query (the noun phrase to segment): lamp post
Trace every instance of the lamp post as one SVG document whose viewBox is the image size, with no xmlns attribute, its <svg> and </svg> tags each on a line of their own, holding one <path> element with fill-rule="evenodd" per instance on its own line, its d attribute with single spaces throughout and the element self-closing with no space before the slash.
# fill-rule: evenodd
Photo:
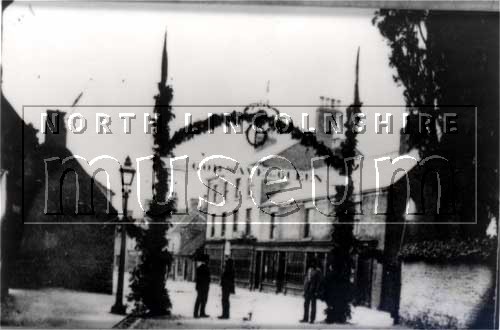
<svg viewBox="0 0 500 330">
<path fill-rule="evenodd" d="M 115 304 L 111 307 L 111 313 L 118 314 L 126 314 L 126 305 L 123 304 L 123 296 L 124 278 L 125 264 L 126 242 L 126 228 L 125 228 L 128 218 L 128 198 L 131 191 L 130 189 L 135 175 L 136 170 L 132 166 L 131 158 L 127 155 L 124 165 L 120 166 L 120 170 L 122 186 L 122 196 L 123 212 L 121 229 L 120 252 L 119 258 L 118 279 Z"/>
</svg>

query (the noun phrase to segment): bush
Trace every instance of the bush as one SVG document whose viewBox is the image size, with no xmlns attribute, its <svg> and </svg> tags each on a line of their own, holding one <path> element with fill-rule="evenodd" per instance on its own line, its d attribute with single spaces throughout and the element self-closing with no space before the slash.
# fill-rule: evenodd
<svg viewBox="0 0 500 330">
<path fill-rule="evenodd" d="M 495 256 L 497 242 L 493 239 L 485 238 L 482 239 L 476 238 L 475 239 L 461 240 L 452 239 L 447 241 L 426 241 L 408 244 L 403 247 L 399 254 L 400 258 L 405 261 L 415 261 L 442 262 L 484 262 Z"/>
<path fill-rule="evenodd" d="M 415 329 L 459 329 L 458 320 L 454 317 L 446 315 L 434 313 L 428 310 L 417 315 L 410 319 L 408 319 L 402 316 L 402 323 L 405 325 Z"/>
</svg>

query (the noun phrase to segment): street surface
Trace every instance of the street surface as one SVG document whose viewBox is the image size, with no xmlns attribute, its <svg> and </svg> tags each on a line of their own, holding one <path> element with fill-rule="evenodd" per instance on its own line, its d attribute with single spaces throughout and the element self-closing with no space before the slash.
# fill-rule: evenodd
<svg viewBox="0 0 500 330">
<path fill-rule="evenodd" d="M 231 296 L 231 313 L 229 321 L 216 319 L 221 313 L 221 293 L 219 285 L 215 283 L 211 285 L 206 311 L 210 318 L 193 319 L 193 308 L 196 297 L 194 283 L 190 282 L 173 281 L 169 279 L 167 285 L 173 305 L 172 312 L 173 318 L 151 318 L 138 320 L 133 324 L 134 328 L 228 328 L 326 328 L 389 328 L 393 326 L 393 321 L 388 313 L 383 312 L 363 307 L 354 307 L 353 316 L 349 324 L 323 324 L 324 316 L 323 312 L 326 306 L 323 302 L 318 301 L 317 308 L 317 319 L 315 324 L 304 324 L 298 322 L 302 318 L 303 302 L 301 297 L 288 295 L 251 291 L 236 287 L 236 294 Z M 252 315 L 251 320 L 247 320 L 250 312 Z"/>
<path fill-rule="evenodd" d="M 74 291 L 70 290 L 53 288 L 34 290 L 20 289 L 11 289 L 10 294 L 6 302 L 2 304 L 1 317 L 2 327 L 47 328 L 62 328 L 66 329 L 73 328 L 83 329 L 90 328 L 110 328 L 123 319 L 123 316 L 109 313 L 110 309 L 114 302 L 114 296 L 107 294 L 100 294 Z"/>
</svg>

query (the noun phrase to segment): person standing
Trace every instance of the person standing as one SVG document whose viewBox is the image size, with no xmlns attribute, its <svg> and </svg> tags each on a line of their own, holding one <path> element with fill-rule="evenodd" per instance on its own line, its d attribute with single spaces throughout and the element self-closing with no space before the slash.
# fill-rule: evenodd
<svg viewBox="0 0 500 330">
<path fill-rule="evenodd" d="M 326 316 L 325 323 L 329 324 L 335 322 L 331 317 L 333 311 L 333 307 L 335 303 L 336 294 L 335 289 L 335 281 L 336 283 L 335 274 L 333 269 L 333 265 L 329 261 L 328 267 L 324 281 L 324 299 L 327 306 L 325 312 Z"/>
<path fill-rule="evenodd" d="M 210 283 L 210 271 L 208 265 L 209 259 L 208 255 L 204 254 L 201 258 L 199 266 L 197 267 L 195 276 L 197 296 L 194 309 L 194 318 L 202 317 L 203 318 L 209 317 L 205 312 L 206 303 L 207 303 L 209 289 Z"/>
<path fill-rule="evenodd" d="M 233 260 L 230 258 L 226 260 L 224 271 L 221 278 L 222 300 L 222 314 L 218 319 L 229 319 L 230 315 L 230 294 L 234 294 L 235 292 L 234 273 Z"/>
<path fill-rule="evenodd" d="M 317 266 L 316 260 L 311 260 L 307 266 L 306 275 L 304 281 L 304 311 L 302 320 L 299 321 L 302 323 L 314 323 L 316 314 L 316 303 L 318 296 L 320 292 L 320 288 L 322 280 L 321 270 Z"/>
</svg>

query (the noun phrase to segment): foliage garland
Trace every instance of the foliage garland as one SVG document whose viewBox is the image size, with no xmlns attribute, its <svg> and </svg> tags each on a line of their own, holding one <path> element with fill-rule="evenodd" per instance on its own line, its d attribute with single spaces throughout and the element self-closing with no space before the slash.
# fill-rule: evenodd
<svg viewBox="0 0 500 330">
<path fill-rule="evenodd" d="M 179 130 L 173 134 L 171 141 L 174 145 L 178 145 L 208 131 L 225 124 L 239 125 L 243 122 L 252 123 L 260 128 L 267 127 L 264 136 L 264 141 L 269 131 L 275 131 L 281 134 L 290 134 L 293 139 L 298 140 L 302 145 L 313 148 L 318 156 L 327 156 L 325 163 L 349 178 L 347 186 L 337 186 L 336 191 L 336 198 L 340 199 L 345 196 L 344 202 L 336 205 L 335 213 L 338 217 L 338 222 L 334 223 L 332 238 L 333 247 L 330 260 L 335 272 L 331 287 L 334 292 L 330 295 L 331 299 L 327 301 L 328 305 L 326 323 L 345 323 L 351 316 L 352 287 L 351 282 L 351 275 L 353 266 L 352 255 L 356 241 L 353 232 L 353 214 L 355 214 L 355 206 L 352 198 L 353 192 L 353 185 L 352 174 L 354 170 L 354 162 L 346 159 L 353 160 L 356 156 L 357 134 L 355 128 L 356 122 L 353 115 L 360 112 L 361 105 L 353 105 L 347 109 L 348 118 L 345 125 L 347 129 L 345 134 L 346 138 L 341 144 L 339 148 L 333 151 L 322 143 L 310 132 L 304 132 L 299 128 L 279 117 L 279 111 L 275 108 L 268 106 L 264 106 L 267 110 L 261 109 L 256 112 L 250 112 L 257 106 L 253 104 L 246 107 L 242 113 L 234 111 L 229 114 L 220 114 L 214 115 L 209 118 L 192 123 L 186 127 Z M 274 114 L 268 115 L 269 110 L 273 110 Z M 247 129 L 247 140 L 250 141 Z"/>
<path fill-rule="evenodd" d="M 167 249 L 166 231 L 170 228 L 170 218 L 175 209 L 175 199 L 166 200 L 169 187 L 168 172 L 163 163 L 162 158 L 167 157 L 172 157 L 174 145 L 170 141 L 170 133 L 169 122 L 175 117 L 170 106 L 173 96 L 173 89 L 166 82 L 166 68 L 162 68 L 162 80 L 158 85 L 159 93 L 155 98 L 154 112 L 158 119 L 154 124 L 153 169 L 157 179 L 154 185 L 154 194 L 147 213 L 151 223 L 145 228 L 134 226 L 127 226 L 129 233 L 136 241 L 136 250 L 140 251 L 140 263 L 131 272 L 131 280 L 130 287 L 132 291 L 128 297 L 129 301 L 134 301 L 134 314 L 149 315 L 169 315 L 172 304 L 166 286 L 167 271 L 173 258 Z M 164 63 L 166 63 L 166 51 L 164 47 Z"/>
<path fill-rule="evenodd" d="M 334 225 L 332 237 L 333 245 L 331 262 L 335 270 L 335 279 L 332 286 L 334 293 L 328 304 L 327 322 L 336 322 L 345 323 L 351 316 L 352 287 L 350 282 L 353 264 L 351 256 L 354 250 L 355 240 L 353 233 L 353 224 L 354 204 L 352 198 L 353 189 L 352 174 L 355 162 L 346 160 L 356 157 L 356 133 L 354 129 L 355 124 L 353 114 L 360 111 L 360 104 L 347 108 L 346 137 L 339 149 L 334 152 L 317 139 L 312 133 L 303 131 L 291 122 L 285 121 L 280 117 L 277 109 L 268 105 L 254 104 L 247 106 L 242 113 L 234 111 L 230 114 L 218 114 L 191 124 L 170 136 L 169 123 L 174 117 L 170 104 L 173 97 L 173 89 L 166 85 L 167 70 L 166 45 L 166 35 L 162 63 L 162 79 L 158 85 L 159 93 L 156 97 L 154 112 L 157 116 L 154 144 L 153 168 L 157 179 L 154 185 L 155 193 L 147 213 L 152 222 L 146 229 L 136 226 L 126 226 L 130 235 L 136 239 L 136 249 L 141 251 L 139 264 L 131 273 L 131 292 L 128 298 L 135 303 L 133 313 L 153 315 L 168 315 L 172 305 L 166 287 L 166 272 L 173 259 L 167 248 L 166 232 L 170 226 L 169 219 L 175 208 L 174 199 L 166 200 L 170 175 L 164 166 L 162 158 L 173 157 L 173 151 L 178 145 L 224 124 L 238 125 L 243 121 L 265 129 L 261 140 L 250 141 L 249 130 L 247 130 L 247 141 L 255 147 L 264 144 L 270 130 L 283 134 L 290 134 L 293 139 L 299 140 L 302 145 L 312 147 L 318 156 L 326 156 L 325 163 L 349 177 L 347 187 L 341 186 L 337 187 L 337 197 L 341 196 L 345 198 L 344 202 L 336 205 L 338 220 Z M 275 115 L 267 114 L 270 109 Z M 257 107 L 258 111 L 252 113 Z"/>
</svg>

